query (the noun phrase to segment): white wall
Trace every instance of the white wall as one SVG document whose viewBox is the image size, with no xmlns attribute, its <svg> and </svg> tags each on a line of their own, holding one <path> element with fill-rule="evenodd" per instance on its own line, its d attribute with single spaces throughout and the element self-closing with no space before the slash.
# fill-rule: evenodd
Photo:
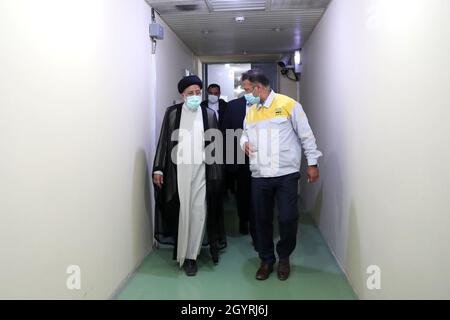
<svg viewBox="0 0 450 320">
<path fill-rule="evenodd" d="M 166 28 L 167 41 L 159 41 L 158 112 L 150 103 L 150 56 L 151 50 L 148 35 L 150 9 L 144 1 L 96 0 L 63 1 L 59 0 L 15 0 L 0 2 L 0 175 L 0 299 L 28 298 L 87 299 L 104 299 L 110 297 L 126 277 L 148 253 L 152 244 L 151 228 L 152 194 L 149 184 L 148 168 L 153 160 L 155 132 L 153 115 L 162 113 L 160 105 L 168 106 L 176 96 L 176 83 L 182 74 L 182 66 L 192 65 L 192 56 Z M 81 269 L 81 290 L 69 291 L 66 287 L 68 265 L 79 265 Z"/>
<path fill-rule="evenodd" d="M 296 100 L 298 100 L 298 89 L 297 91 L 298 82 L 291 80 L 286 76 L 281 74 L 281 68 L 277 67 L 279 79 L 279 93 L 286 95 Z M 290 72 L 289 76 L 293 78 L 293 76 Z"/>
<path fill-rule="evenodd" d="M 174 101 L 181 102 L 181 97 L 178 91 L 177 83 L 184 77 L 186 68 L 194 73 L 197 71 L 197 59 L 190 50 L 161 19 L 157 15 L 157 22 L 163 25 L 164 29 L 164 40 L 158 42 L 157 46 L 156 59 L 157 90 L 156 95 L 156 111 L 157 135 L 159 136 L 160 127 L 167 107 L 172 106 Z M 198 76 L 202 78 L 201 70 Z"/>
<path fill-rule="evenodd" d="M 324 236 L 349 276 L 359 296 L 366 299 L 419 298 L 450 298 L 450 236 L 448 229 L 450 222 L 450 199 L 447 194 L 450 177 L 450 145 L 447 140 L 450 135 L 450 99 L 448 94 L 450 75 L 450 19 L 450 3 L 446 0 L 334 0 L 303 50 L 305 61 L 302 82 L 302 100 L 321 149 L 325 155 L 321 163 L 321 182 L 316 187 L 302 186 L 307 207 L 312 210 Z M 370 291 L 366 287 L 366 267 L 377 264 L 381 269 L 381 290 Z"/>
</svg>

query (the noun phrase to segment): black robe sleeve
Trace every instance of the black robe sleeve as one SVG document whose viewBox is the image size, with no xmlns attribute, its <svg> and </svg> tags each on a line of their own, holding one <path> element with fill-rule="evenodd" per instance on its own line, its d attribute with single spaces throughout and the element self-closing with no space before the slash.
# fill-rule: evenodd
<svg viewBox="0 0 450 320">
<path fill-rule="evenodd" d="M 155 155 L 153 166 L 153 173 L 156 171 L 160 171 L 164 172 L 166 168 L 168 149 L 167 151 L 169 145 L 168 141 L 170 141 L 169 132 L 169 117 L 170 111 L 168 108 L 165 113 L 158 142 Z"/>
<path fill-rule="evenodd" d="M 172 134 L 176 128 L 177 124 L 178 105 L 167 108 L 162 124 L 159 138 L 154 159 L 153 168 L 152 172 L 159 171 L 163 172 L 164 182 L 161 189 L 154 185 L 155 206 L 154 227 L 155 232 L 154 237 L 160 243 L 174 245 L 176 242 L 178 226 L 179 202 L 177 190 L 177 184 L 176 165 L 171 161 L 170 156 L 175 143 L 171 139 Z"/>
</svg>

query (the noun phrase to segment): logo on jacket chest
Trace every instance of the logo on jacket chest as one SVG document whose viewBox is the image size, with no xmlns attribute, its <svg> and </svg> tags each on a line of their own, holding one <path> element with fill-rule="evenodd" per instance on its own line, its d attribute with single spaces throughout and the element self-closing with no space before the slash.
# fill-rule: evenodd
<svg viewBox="0 0 450 320">
<path fill-rule="evenodd" d="M 276 117 L 279 116 L 287 116 L 287 114 L 283 107 L 276 107 L 274 111 L 274 113 Z"/>
</svg>

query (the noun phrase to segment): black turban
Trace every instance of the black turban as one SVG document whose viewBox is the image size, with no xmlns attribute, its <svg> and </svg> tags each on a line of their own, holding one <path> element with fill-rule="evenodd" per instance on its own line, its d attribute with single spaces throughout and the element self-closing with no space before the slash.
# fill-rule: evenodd
<svg viewBox="0 0 450 320">
<path fill-rule="evenodd" d="M 200 89 L 204 88 L 203 87 L 203 84 L 201 80 L 198 76 L 194 75 L 189 75 L 191 76 L 187 76 L 180 80 L 178 84 L 178 90 L 180 94 L 184 92 L 185 89 L 192 85 L 199 85 Z"/>
</svg>

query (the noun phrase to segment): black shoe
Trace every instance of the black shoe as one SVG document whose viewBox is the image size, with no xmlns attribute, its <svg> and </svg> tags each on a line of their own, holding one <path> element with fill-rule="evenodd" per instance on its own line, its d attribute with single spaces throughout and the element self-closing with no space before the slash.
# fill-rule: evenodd
<svg viewBox="0 0 450 320">
<path fill-rule="evenodd" d="M 197 272 L 197 267 L 196 260 L 188 259 L 186 259 L 184 263 L 183 267 L 187 276 L 195 276 Z"/>
<path fill-rule="evenodd" d="M 215 247 L 211 247 L 210 250 L 211 257 L 214 264 L 215 265 L 217 265 L 219 261 L 219 250 Z"/>
</svg>

